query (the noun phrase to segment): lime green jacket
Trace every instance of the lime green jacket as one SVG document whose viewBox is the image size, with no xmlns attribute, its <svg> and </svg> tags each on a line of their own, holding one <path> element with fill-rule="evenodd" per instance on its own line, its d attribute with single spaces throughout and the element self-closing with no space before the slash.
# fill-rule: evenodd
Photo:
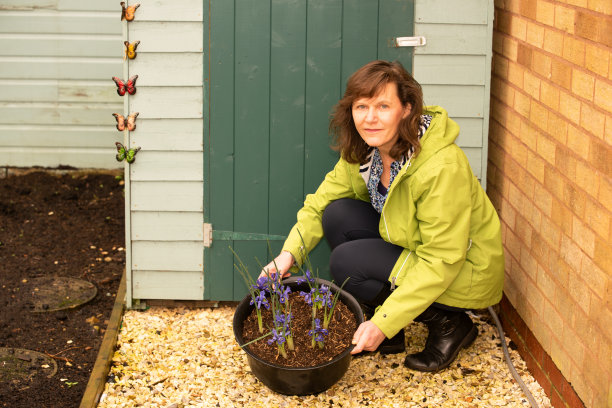
<svg viewBox="0 0 612 408">
<path fill-rule="evenodd" d="M 461 308 L 484 308 L 500 301 L 503 287 L 504 265 L 500 223 L 496 211 L 472 171 L 465 154 L 454 142 L 459 133 L 459 127 L 440 106 L 424 107 L 424 113 L 434 116 L 421 141 L 421 151 L 415 158 L 403 166 L 391 185 L 380 217 L 379 232 L 384 240 L 404 248 L 391 273 L 389 279 L 396 288 L 371 319 L 389 339 L 411 322 L 433 302 Z M 284 244 L 283 250 L 291 252 L 298 264 L 304 263 L 303 254 L 313 249 L 323 236 L 321 221 L 323 211 L 330 202 L 342 198 L 349 198 L 370 201 L 367 187 L 359 172 L 359 164 L 351 164 L 340 158 L 333 170 L 329 172 L 315 193 L 307 196 L 303 208 L 297 213 L 297 221 Z"/>
</svg>

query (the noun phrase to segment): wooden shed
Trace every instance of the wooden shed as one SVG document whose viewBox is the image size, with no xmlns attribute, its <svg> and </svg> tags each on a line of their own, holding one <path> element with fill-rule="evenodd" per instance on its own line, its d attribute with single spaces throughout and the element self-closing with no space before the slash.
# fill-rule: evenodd
<svg viewBox="0 0 612 408">
<path fill-rule="evenodd" d="M 101 0 L 78 1 L 74 0 L 1 0 L 0 5 L 0 166 L 39 166 L 54 167 L 62 165 L 83 168 L 119 168 L 113 154 L 117 132 L 114 128 L 112 113 L 122 111 L 122 101 L 108 81 L 122 66 L 122 25 L 117 13 L 118 3 Z"/>
<path fill-rule="evenodd" d="M 136 94 L 124 96 L 124 115 L 139 112 L 135 130 L 122 135 L 126 146 L 141 148 L 133 164 L 126 164 L 126 230 L 128 307 L 143 307 L 149 299 L 192 300 L 238 300 L 247 291 L 235 267 L 230 245 L 254 273 L 258 274 L 257 258 L 264 265 L 268 258 L 268 241 L 277 253 L 307 193 L 313 192 L 338 158 L 329 148 L 328 123 L 330 110 L 341 96 L 348 76 L 364 63 L 377 58 L 401 61 L 423 86 L 426 103 L 444 106 L 463 129 L 457 143 L 464 149 L 478 178 L 486 185 L 487 146 L 493 15 L 493 0 L 343 0 L 237 0 L 233 1 L 169 0 L 140 0 L 133 21 L 123 21 L 123 36 L 115 39 L 118 43 L 139 41 L 136 59 L 128 59 L 111 74 L 126 79 L 137 74 Z M 322 275 L 326 276 L 328 247 L 323 241 L 314 252 L 313 258 Z M 112 117 L 98 127 L 117 136 Z M 121 9 L 118 1 L 113 15 L 118 21 Z"/>
</svg>

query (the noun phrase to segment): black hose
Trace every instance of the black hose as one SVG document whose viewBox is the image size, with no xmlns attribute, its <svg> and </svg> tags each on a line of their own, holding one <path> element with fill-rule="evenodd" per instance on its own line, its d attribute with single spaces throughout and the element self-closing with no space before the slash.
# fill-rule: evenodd
<svg viewBox="0 0 612 408">
<path fill-rule="evenodd" d="M 499 319 L 493 308 L 489 306 L 488 310 L 496 324 L 501 341 L 503 351 L 507 364 L 512 375 L 519 385 L 527 398 L 532 408 L 538 408 L 538 404 L 518 373 L 515 368 L 510 357 L 507 346 L 503 329 Z"/>
</svg>

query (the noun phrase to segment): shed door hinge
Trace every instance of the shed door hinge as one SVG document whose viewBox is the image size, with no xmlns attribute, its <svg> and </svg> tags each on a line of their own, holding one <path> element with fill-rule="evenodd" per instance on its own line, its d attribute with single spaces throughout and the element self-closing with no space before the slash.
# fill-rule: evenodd
<svg viewBox="0 0 612 408">
<path fill-rule="evenodd" d="M 203 223 L 203 239 L 204 247 L 210 248 L 214 240 L 231 241 L 255 241 L 259 240 L 268 241 L 284 241 L 287 236 L 255 233 L 213 230 L 211 223 Z"/>
</svg>

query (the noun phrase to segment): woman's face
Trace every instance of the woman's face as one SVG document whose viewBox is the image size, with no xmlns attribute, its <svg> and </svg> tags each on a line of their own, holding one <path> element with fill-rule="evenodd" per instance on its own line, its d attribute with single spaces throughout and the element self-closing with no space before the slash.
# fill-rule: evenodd
<svg viewBox="0 0 612 408">
<path fill-rule="evenodd" d="M 411 108 L 409 104 L 403 106 L 397 94 L 397 87 L 395 83 L 388 83 L 378 94 L 371 98 L 359 98 L 355 100 L 352 106 L 352 115 L 357 131 L 366 144 L 372 147 L 377 147 L 382 155 L 387 155 L 397 140 L 399 123 L 410 114 Z"/>
</svg>

